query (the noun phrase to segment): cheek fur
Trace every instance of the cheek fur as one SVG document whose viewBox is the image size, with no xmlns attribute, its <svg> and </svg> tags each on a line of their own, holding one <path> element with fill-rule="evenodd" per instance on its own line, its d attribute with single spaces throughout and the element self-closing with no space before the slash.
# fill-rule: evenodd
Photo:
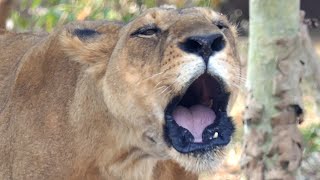
<svg viewBox="0 0 320 180">
<path fill-rule="evenodd" d="M 134 61 L 137 63 L 141 63 L 141 61 L 146 62 L 150 61 L 150 59 L 154 59 L 154 57 L 158 52 L 157 48 L 158 40 L 156 39 L 151 38 L 149 39 L 145 38 L 133 37 L 127 43 L 128 47 L 130 47 L 131 48 L 126 50 L 128 58 L 129 57 L 130 57 L 130 61 Z"/>
</svg>

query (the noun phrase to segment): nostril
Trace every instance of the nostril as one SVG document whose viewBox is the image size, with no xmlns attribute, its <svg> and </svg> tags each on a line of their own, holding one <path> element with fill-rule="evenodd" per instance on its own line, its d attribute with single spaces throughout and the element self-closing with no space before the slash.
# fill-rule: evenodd
<svg viewBox="0 0 320 180">
<path fill-rule="evenodd" d="M 185 41 L 180 43 L 179 45 L 182 50 L 186 52 L 198 55 L 202 57 L 205 62 L 207 62 L 211 55 L 212 55 L 216 52 L 220 51 L 225 47 L 226 43 L 223 35 L 218 33 L 206 35 L 198 36 L 194 36 L 188 37 Z"/>
<path fill-rule="evenodd" d="M 216 52 L 219 51 L 221 51 L 225 46 L 225 42 L 223 36 L 220 36 L 215 39 L 214 40 L 211 45 L 211 49 Z"/>
<path fill-rule="evenodd" d="M 194 40 L 190 38 L 186 40 L 182 45 L 183 50 L 185 50 L 187 52 L 191 53 L 195 53 L 199 52 L 202 48 L 202 45 L 196 40 Z"/>
</svg>

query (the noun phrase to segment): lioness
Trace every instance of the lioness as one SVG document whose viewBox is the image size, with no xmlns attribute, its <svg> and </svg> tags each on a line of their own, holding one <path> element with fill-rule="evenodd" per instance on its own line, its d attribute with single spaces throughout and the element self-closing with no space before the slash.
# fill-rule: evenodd
<svg viewBox="0 0 320 180">
<path fill-rule="evenodd" d="M 230 141 L 235 127 L 227 113 L 240 81 L 240 65 L 235 47 L 236 31 L 223 15 L 206 8 L 190 8 L 186 9 L 154 8 L 147 11 L 127 24 L 102 21 L 94 22 L 75 22 L 61 28 L 50 34 L 16 33 L 1 31 L 0 41 L 0 179 L 28 179 L 32 180 L 51 179 L 157 180 L 196 179 L 198 173 L 212 170 L 217 164 L 226 146 Z"/>
</svg>

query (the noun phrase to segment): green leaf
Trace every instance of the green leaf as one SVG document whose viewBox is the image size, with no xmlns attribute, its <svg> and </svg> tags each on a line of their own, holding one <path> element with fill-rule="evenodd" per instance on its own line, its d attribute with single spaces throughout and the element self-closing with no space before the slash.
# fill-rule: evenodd
<svg viewBox="0 0 320 180">
<path fill-rule="evenodd" d="M 33 0 L 31 6 L 32 9 L 34 9 L 38 7 L 39 7 L 40 3 L 41 5 L 42 0 Z"/>
</svg>

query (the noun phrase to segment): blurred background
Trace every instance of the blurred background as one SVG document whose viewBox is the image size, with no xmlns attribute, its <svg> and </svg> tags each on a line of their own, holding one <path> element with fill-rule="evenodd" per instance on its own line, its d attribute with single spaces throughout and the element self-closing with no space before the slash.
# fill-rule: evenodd
<svg viewBox="0 0 320 180">
<path fill-rule="evenodd" d="M 2 9 L 0 9 L 0 18 L 7 16 L 5 23 L 5 28 L 9 30 L 20 31 L 52 31 L 56 26 L 60 26 L 74 20 L 91 20 L 104 19 L 127 22 L 146 9 L 166 4 L 173 5 L 179 8 L 198 6 L 206 6 L 227 15 L 231 22 L 237 25 L 239 33 L 239 47 L 242 65 L 245 69 L 247 58 L 247 38 L 249 26 L 249 4 L 248 0 L 0 0 L 0 6 L 2 2 Z M 298 179 L 320 179 L 320 112 L 317 111 L 317 107 L 314 95 L 314 85 L 306 80 L 302 87 L 304 91 L 305 115 L 305 121 L 300 127 L 305 141 L 304 159 L 300 170 Z M 244 85 L 233 112 L 237 126 L 237 132 L 232 145 L 224 162 L 219 169 L 217 169 L 215 174 L 205 174 L 200 179 L 205 180 L 213 179 L 217 180 L 238 179 L 243 179 L 240 168 L 242 147 L 241 141 L 243 132 L 242 123 L 242 118 L 244 106 L 244 98 L 245 90 Z M 301 9 L 306 11 L 306 17 L 312 19 L 320 19 L 320 1 L 312 0 L 301 0 Z M 320 29 L 311 29 L 311 36 L 317 52 L 320 53 Z"/>
<path fill-rule="evenodd" d="M 248 28 L 249 8 L 249 0 L 0 0 L 0 4 L 4 4 L 0 12 L 1 15 L 10 9 L 9 15 L 9 19 L 6 20 L 6 28 L 11 30 L 12 29 L 21 31 L 26 30 L 42 30 L 51 31 L 55 27 L 66 23 L 70 21 L 79 20 L 89 20 L 104 19 L 122 21 L 128 22 L 135 16 L 148 8 L 169 4 L 180 8 L 196 6 L 203 6 L 210 7 L 227 15 L 232 22 L 238 25 L 241 35 L 247 35 Z M 320 6 L 320 1 L 310 0 L 302 0 L 301 5 L 301 9 L 306 10 L 306 18 L 320 18 L 320 11 L 318 10 Z"/>
</svg>

